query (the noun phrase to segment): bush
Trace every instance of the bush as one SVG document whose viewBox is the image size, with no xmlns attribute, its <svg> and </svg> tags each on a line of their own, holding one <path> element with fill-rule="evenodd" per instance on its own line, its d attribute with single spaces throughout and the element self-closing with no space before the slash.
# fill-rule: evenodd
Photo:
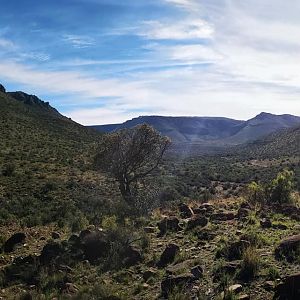
<svg viewBox="0 0 300 300">
<path fill-rule="evenodd" d="M 285 170 L 281 172 L 277 175 L 277 176 L 271 183 L 268 189 L 269 195 L 269 200 L 272 202 L 283 203 L 287 203 L 291 202 L 291 194 L 293 187 L 294 174 L 293 171 Z"/>
<path fill-rule="evenodd" d="M 249 203 L 254 204 L 254 205 L 258 203 L 263 203 L 263 202 L 265 198 L 265 192 L 263 186 L 256 182 L 251 182 L 247 187 L 246 197 Z"/>
</svg>

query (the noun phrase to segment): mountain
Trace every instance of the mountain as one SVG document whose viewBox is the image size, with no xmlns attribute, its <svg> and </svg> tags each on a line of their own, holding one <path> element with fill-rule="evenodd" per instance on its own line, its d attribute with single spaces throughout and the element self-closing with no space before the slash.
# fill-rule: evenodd
<svg viewBox="0 0 300 300">
<path fill-rule="evenodd" d="M 256 140 L 273 132 L 286 128 L 290 128 L 300 124 L 300 117 L 289 115 L 276 115 L 268 113 L 262 113 L 251 119 L 246 121 L 235 120 L 227 118 L 213 117 L 175 117 L 153 116 L 142 116 L 125 122 L 121 124 L 99 125 L 90 127 L 103 132 L 111 132 L 119 129 L 132 127 L 141 124 L 146 123 L 154 127 L 164 135 L 168 136 L 172 139 L 174 143 L 190 143 L 208 146 L 213 146 L 236 145 L 245 143 Z"/>
<path fill-rule="evenodd" d="M 246 156 L 250 156 L 257 159 L 262 158 L 267 158 L 290 157 L 300 157 L 300 125 L 295 127 L 281 130 L 271 134 L 265 137 L 244 145 L 239 146 L 234 153 L 239 153 L 239 155 Z"/>
</svg>

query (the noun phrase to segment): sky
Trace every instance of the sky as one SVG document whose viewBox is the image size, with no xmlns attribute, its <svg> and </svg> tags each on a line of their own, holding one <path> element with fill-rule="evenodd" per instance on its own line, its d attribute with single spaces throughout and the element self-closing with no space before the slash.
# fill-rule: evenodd
<svg viewBox="0 0 300 300">
<path fill-rule="evenodd" d="M 142 115 L 191 116 L 221 116 L 239 119 L 249 119 L 263 111 L 278 114 L 286 113 L 300 115 L 300 0 L 105 0 L 0 0 L 0 82 L 10 91 L 21 90 L 38 96 L 56 108 L 63 114 L 84 125 L 118 123 Z"/>
</svg>

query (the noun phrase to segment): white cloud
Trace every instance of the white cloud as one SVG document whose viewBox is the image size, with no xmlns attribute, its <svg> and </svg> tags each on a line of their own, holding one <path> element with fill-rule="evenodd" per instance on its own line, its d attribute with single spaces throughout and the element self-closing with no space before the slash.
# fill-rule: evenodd
<svg viewBox="0 0 300 300">
<path fill-rule="evenodd" d="M 12 50 L 16 48 L 15 44 L 11 41 L 7 39 L 3 38 L 0 37 L 0 49 L 3 48 L 1 49 L 8 50 Z"/>
<path fill-rule="evenodd" d="M 198 39 L 208 39 L 212 38 L 214 31 L 213 27 L 209 24 L 203 20 L 199 19 L 189 19 L 187 20 L 174 22 L 174 19 L 170 22 L 150 21 L 145 21 L 140 32 L 140 35 L 148 39 L 158 40 L 169 39 L 177 40 Z"/>
<path fill-rule="evenodd" d="M 75 48 L 81 49 L 84 48 L 90 47 L 95 45 L 96 41 L 92 38 L 88 36 L 84 36 L 68 34 L 64 34 L 66 35 L 63 35 L 63 40 L 69 43 Z"/>
</svg>

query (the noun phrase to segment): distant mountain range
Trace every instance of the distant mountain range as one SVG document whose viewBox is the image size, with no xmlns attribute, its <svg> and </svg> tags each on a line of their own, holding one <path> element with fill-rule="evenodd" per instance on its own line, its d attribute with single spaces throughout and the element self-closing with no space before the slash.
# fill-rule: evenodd
<svg viewBox="0 0 300 300">
<path fill-rule="evenodd" d="M 125 128 L 130 128 L 139 124 L 145 123 L 152 126 L 163 134 L 171 138 L 174 143 L 187 144 L 196 144 L 210 146 L 215 146 L 238 145 L 254 141 L 277 131 L 295 127 L 300 124 L 300 117 L 291 115 L 276 115 L 264 112 L 249 120 L 244 121 L 218 117 L 175 117 L 153 116 L 142 116 L 125 122 L 121 124 L 100 125 L 91 127 L 99 131 L 106 132 L 110 132 Z"/>
</svg>

